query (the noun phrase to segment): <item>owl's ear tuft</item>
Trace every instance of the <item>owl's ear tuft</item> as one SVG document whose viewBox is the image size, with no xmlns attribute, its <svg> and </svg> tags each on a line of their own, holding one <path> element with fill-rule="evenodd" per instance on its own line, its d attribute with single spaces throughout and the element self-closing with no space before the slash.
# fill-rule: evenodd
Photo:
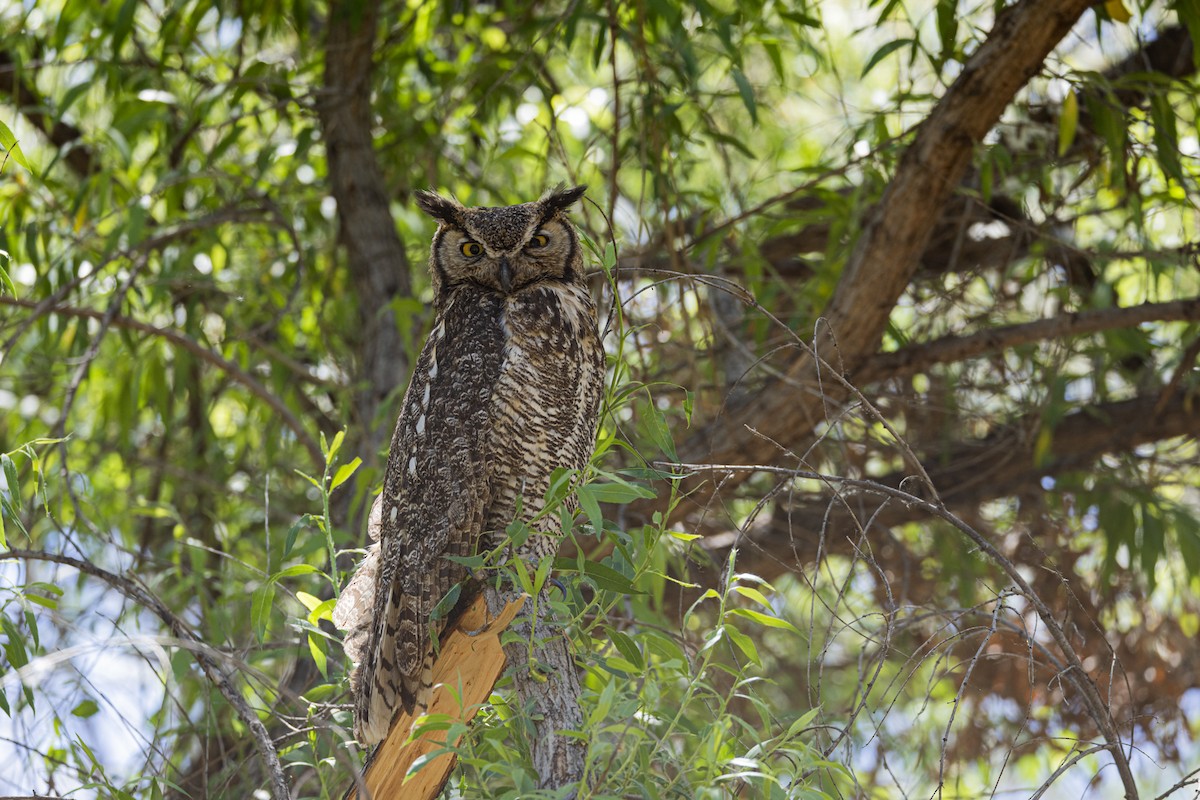
<svg viewBox="0 0 1200 800">
<path fill-rule="evenodd" d="M 444 197 L 431 190 L 419 190 L 414 193 L 418 206 L 426 213 L 435 219 L 450 224 L 459 224 L 460 219 L 463 208 L 455 199 Z"/>
<path fill-rule="evenodd" d="M 540 201 L 547 217 L 556 212 L 566 210 L 575 203 L 583 196 L 587 189 L 587 185 L 580 185 L 566 190 L 560 185 L 546 194 Z"/>
</svg>

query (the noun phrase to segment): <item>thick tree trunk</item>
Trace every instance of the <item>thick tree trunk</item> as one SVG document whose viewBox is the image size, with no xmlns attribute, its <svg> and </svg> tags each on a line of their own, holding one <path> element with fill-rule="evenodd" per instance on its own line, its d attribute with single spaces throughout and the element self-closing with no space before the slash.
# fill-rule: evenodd
<svg viewBox="0 0 1200 800">
<path fill-rule="evenodd" d="M 380 417 L 379 410 L 385 398 L 405 381 L 409 370 L 400 330 L 390 304 L 397 298 L 411 296 L 410 266 L 390 212 L 389 195 L 374 151 L 371 88 L 375 36 L 378 25 L 379 3 L 372 0 L 345 0 L 331 4 L 326 48 L 324 90 L 318 107 L 326 144 L 331 191 L 337 203 L 341 240 L 348 250 L 349 268 L 359 302 L 361 331 L 358 338 L 361 362 L 357 426 L 365 433 L 360 450 L 365 460 L 377 453 L 390 434 L 395 419 Z"/>
<path fill-rule="evenodd" d="M 564 730 L 582 731 L 583 721 L 579 703 L 581 688 L 569 641 L 552 615 L 543 597 L 539 602 L 526 601 L 521 617 L 508 628 L 518 639 L 504 646 L 515 694 L 532 719 L 533 729 L 529 738 L 534 768 L 538 774 L 538 785 L 542 788 L 557 788 L 579 781 L 583 775 L 586 752 L 581 740 L 555 733 Z M 485 590 L 491 616 L 499 616 L 507 606 L 519 599 L 520 593 L 509 587 L 498 589 L 490 586 Z M 534 641 L 531 664 L 528 643 Z M 536 678 L 533 669 L 540 671 Z"/>
</svg>

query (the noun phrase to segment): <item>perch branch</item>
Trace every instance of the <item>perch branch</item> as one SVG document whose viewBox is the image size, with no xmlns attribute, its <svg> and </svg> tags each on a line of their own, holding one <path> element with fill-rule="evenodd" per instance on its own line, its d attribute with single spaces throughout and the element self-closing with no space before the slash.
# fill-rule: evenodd
<svg viewBox="0 0 1200 800">
<path fill-rule="evenodd" d="M 426 714 L 441 715 L 467 725 L 488 698 L 506 663 L 506 658 L 498 638 L 523 606 L 523 597 L 510 604 L 496 617 L 489 617 L 484 596 L 480 594 L 452 627 L 443 634 L 438 657 L 433 669 L 434 694 Z M 456 761 L 456 756 L 446 743 L 447 728 L 440 726 L 424 734 L 414 727 L 414 717 L 402 711 L 394 721 L 389 734 L 372 755 L 363 775 L 363 783 L 372 799 L 408 797 L 412 800 L 431 800 L 441 792 Z M 358 789 L 356 785 L 346 794 L 346 800 L 358 800 Z M 410 777 L 409 772 L 419 759 L 425 762 Z"/>
</svg>

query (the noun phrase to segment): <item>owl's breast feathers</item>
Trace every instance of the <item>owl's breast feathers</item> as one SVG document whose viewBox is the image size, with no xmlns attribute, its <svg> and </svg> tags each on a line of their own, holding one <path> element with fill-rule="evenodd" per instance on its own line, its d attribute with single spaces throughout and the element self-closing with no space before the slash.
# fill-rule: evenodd
<svg viewBox="0 0 1200 800">
<path fill-rule="evenodd" d="M 355 732 L 360 743 L 371 744 L 385 738 L 396 708 L 423 708 L 429 696 L 433 654 L 432 641 L 441 631 L 445 619 L 430 620 L 435 605 L 453 586 L 468 577 L 466 568 L 444 556 L 474 555 L 485 532 L 492 542 L 514 519 L 519 497 L 524 518 L 531 518 L 542 509 L 551 474 L 558 467 L 581 469 L 592 453 L 604 374 L 604 359 L 593 302 L 582 284 L 546 283 L 505 296 L 480 287 L 460 286 L 440 309 L 406 393 L 390 449 L 381 496 L 372 510 L 373 528 L 379 535 L 334 612 L 339 627 L 349 631 L 347 652 L 356 663 L 350 679 L 355 696 Z M 543 557 L 557 549 L 557 537 L 534 534 L 517 553 L 528 560 Z M 551 514 L 537 525 L 540 534 L 553 534 Z"/>
<path fill-rule="evenodd" d="M 517 498 L 521 498 L 522 515 L 528 519 L 541 511 L 553 471 L 560 467 L 580 469 L 586 465 L 593 448 L 604 373 L 604 355 L 597 328 L 595 308 L 585 288 L 578 285 L 548 284 L 508 297 L 503 323 L 505 334 L 504 359 L 491 405 L 492 410 L 488 444 L 491 499 L 485 530 L 498 539 L 516 515 Z M 558 539 L 533 535 L 519 553 L 530 560 L 542 558 L 556 548 Z M 549 516 L 538 522 L 538 531 L 550 534 L 555 523 Z"/>
</svg>

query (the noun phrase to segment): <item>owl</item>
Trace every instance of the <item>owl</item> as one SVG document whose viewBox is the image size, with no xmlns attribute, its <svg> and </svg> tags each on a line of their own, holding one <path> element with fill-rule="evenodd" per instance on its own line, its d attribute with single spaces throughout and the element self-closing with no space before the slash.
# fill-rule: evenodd
<svg viewBox="0 0 1200 800">
<path fill-rule="evenodd" d="M 586 191 L 583 186 L 546 193 L 538 201 L 507 207 L 469 207 L 431 192 L 417 192 L 418 207 L 438 221 L 429 261 L 436 316 L 405 395 L 388 456 L 382 490 L 369 515 L 368 531 L 374 542 L 334 609 L 334 623 L 347 632 L 344 648 L 355 665 L 351 675 L 356 738 L 366 746 L 384 739 L 398 708 L 420 714 L 429 700 L 435 643 L 445 619 L 430 619 L 435 607 L 453 586 L 469 578 L 466 567 L 449 557 L 466 557 L 503 544 L 506 527 L 519 516 L 532 530 L 515 554 L 532 562 L 554 553 L 560 539 L 552 514 L 536 521 L 555 468 L 584 468 L 593 450 L 604 376 L 604 356 L 594 303 L 586 286 L 580 241 L 566 212 Z"/>
</svg>

